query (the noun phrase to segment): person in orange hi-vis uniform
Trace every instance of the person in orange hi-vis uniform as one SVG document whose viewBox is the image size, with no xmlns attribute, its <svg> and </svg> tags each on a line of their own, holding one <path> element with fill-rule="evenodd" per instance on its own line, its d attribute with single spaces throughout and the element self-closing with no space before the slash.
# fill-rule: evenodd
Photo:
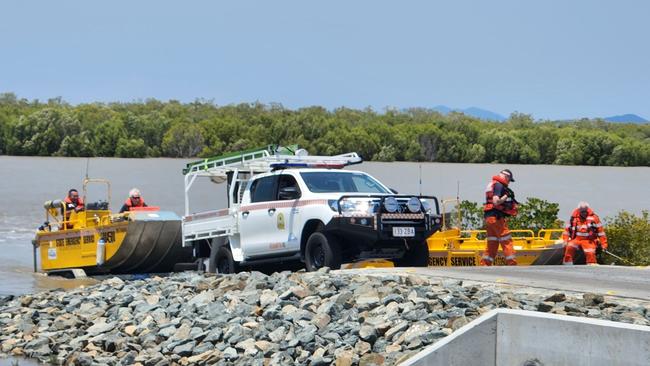
<svg viewBox="0 0 650 366">
<path fill-rule="evenodd" d="M 85 210 L 85 205 L 82 197 L 80 197 L 78 191 L 73 188 L 68 191 L 68 195 L 64 198 L 63 203 L 65 206 L 65 228 L 70 229 L 74 228 L 75 223 L 70 221 L 71 214 L 73 211 L 77 213 Z"/>
<path fill-rule="evenodd" d="M 485 191 L 486 199 L 484 207 L 484 215 L 487 234 L 487 246 L 481 261 L 481 265 L 486 266 L 491 266 L 495 260 L 499 246 L 501 246 L 505 256 L 507 265 L 517 265 L 516 257 L 512 242 L 512 237 L 508 228 L 507 219 L 517 214 L 517 202 L 514 196 L 514 192 L 508 187 L 510 183 L 515 181 L 512 172 L 508 169 L 504 169 L 498 175 L 493 176 Z"/>
<path fill-rule="evenodd" d="M 565 246 L 565 250 L 563 264 L 568 265 L 573 265 L 573 261 L 576 250 L 581 247 L 584 252 L 587 265 L 597 265 L 596 254 L 599 244 L 604 251 L 608 248 L 608 244 L 606 235 L 599 217 L 593 211 L 587 202 L 580 202 L 578 206 L 573 212 L 569 221 L 566 226 L 562 236 Z"/>
</svg>

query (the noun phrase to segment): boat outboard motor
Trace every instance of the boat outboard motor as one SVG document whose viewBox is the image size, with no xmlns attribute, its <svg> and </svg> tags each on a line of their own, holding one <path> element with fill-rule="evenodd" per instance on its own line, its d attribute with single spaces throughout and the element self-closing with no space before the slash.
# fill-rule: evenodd
<svg viewBox="0 0 650 366">
<path fill-rule="evenodd" d="M 44 203 L 44 208 L 48 211 L 51 216 L 55 217 L 59 214 L 63 215 L 64 202 L 59 199 L 55 200 L 49 200 Z M 52 226 L 49 221 L 45 221 L 38 229 L 40 231 L 52 231 Z"/>
<path fill-rule="evenodd" d="M 44 203 L 44 208 L 48 210 L 51 209 L 55 209 L 63 207 L 63 201 L 59 199 L 55 200 L 49 200 Z"/>
</svg>

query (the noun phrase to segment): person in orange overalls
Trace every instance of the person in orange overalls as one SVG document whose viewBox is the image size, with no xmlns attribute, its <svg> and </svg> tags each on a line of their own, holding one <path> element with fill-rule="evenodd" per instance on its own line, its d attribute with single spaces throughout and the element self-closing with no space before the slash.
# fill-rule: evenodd
<svg viewBox="0 0 650 366">
<path fill-rule="evenodd" d="M 70 229 L 74 228 L 74 223 L 69 222 L 71 213 L 72 211 L 77 212 L 83 211 L 85 208 L 83 198 L 80 197 L 78 192 L 75 188 L 68 190 L 68 195 L 64 198 L 63 202 L 65 206 L 65 222 L 66 220 L 65 228 Z"/>
<path fill-rule="evenodd" d="M 516 257 L 512 242 L 512 237 L 508 228 L 507 222 L 507 218 L 517 214 L 517 202 L 514 196 L 514 192 L 508 187 L 510 183 L 515 181 L 512 172 L 508 169 L 504 169 L 498 175 L 493 176 L 485 191 L 486 197 L 486 201 L 484 207 L 484 215 L 487 234 L 487 246 L 481 261 L 481 265 L 486 266 L 491 266 L 494 262 L 500 244 L 506 259 L 506 265 L 517 265 Z"/>
<path fill-rule="evenodd" d="M 563 262 L 566 265 L 574 265 L 573 260 L 576 250 L 581 247 L 584 252 L 587 265 L 597 265 L 596 251 L 597 251 L 599 244 L 604 251 L 608 248 L 607 238 L 601 222 L 598 216 L 592 210 L 587 202 L 580 202 L 577 208 L 574 210 L 562 236 L 565 244 L 565 252 Z"/>
<path fill-rule="evenodd" d="M 142 197 L 140 192 L 137 188 L 133 188 L 129 193 L 129 197 L 125 201 L 119 212 L 122 213 L 130 210 L 134 207 L 147 207 L 147 205 Z"/>
</svg>

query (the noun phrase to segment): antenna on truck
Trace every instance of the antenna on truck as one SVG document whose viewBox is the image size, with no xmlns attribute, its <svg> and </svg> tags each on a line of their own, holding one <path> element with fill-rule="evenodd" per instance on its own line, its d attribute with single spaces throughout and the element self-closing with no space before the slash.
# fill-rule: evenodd
<svg viewBox="0 0 650 366">
<path fill-rule="evenodd" d="M 419 195 L 422 196 L 422 164 L 419 164 Z"/>
</svg>

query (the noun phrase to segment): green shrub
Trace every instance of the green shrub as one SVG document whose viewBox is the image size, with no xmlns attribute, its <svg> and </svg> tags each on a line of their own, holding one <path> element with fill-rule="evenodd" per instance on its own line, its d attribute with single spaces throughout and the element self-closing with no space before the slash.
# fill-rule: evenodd
<svg viewBox="0 0 650 366">
<path fill-rule="evenodd" d="M 511 229 L 523 229 L 532 230 L 535 232 L 543 228 L 547 229 L 562 228 L 563 224 L 561 220 L 558 219 L 559 208 L 559 204 L 550 202 L 537 198 L 531 197 L 519 205 L 519 211 L 517 216 L 510 218 L 508 224 Z"/>
<path fill-rule="evenodd" d="M 479 230 L 484 228 L 483 208 L 482 205 L 467 200 L 463 200 L 460 204 L 461 218 L 461 228 L 467 230 Z"/>
<path fill-rule="evenodd" d="M 558 219 L 559 208 L 559 204 L 550 202 L 537 198 L 531 197 L 519 205 L 519 211 L 518 215 L 509 219 L 508 223 L 509 229 L 532 230 L 535 232 L 543 228 L 547 229 L 558 228 L 562 228 L 563 222 Z M 469 230 L 484 229 L 483 209 L 482 205 L 471 201 L 463 200 L 460 205 L 461 215 L 461 228 Z"/>
<path fill-rule="evenodd" d="M 604 263 L 608 264 L 617 263 L 615 264 L 650 265 L 650 211 L 644 210 L 639 216 L 626 211 L 622 211 L 612 218 L 606 218 L 606 224 L 605 229 L 608 239 L 609 251 L 625 259 L 628 262 L 623 262 L 612 256 L 606 254 L 602 256 Z"/>
</svg>

